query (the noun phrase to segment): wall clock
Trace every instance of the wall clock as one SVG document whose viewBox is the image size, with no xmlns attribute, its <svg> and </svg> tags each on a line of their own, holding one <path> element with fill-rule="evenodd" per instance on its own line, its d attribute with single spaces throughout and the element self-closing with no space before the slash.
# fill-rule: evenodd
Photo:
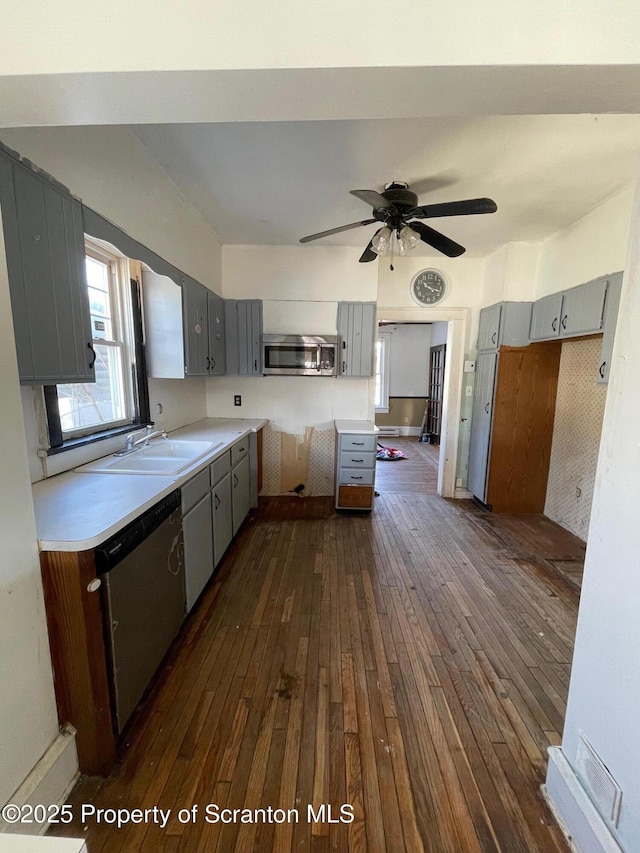
<svg viewBox="0 0 640 853">
<path fill-rule="evenodd" d="M 433 269 L 426 269 L 417 273 L 413 278 L 410 285 L 410 293 L 414 301 L 420 305 L 427 306 L 435 305 L 442 301 L 446 294 L 447 288 L 447 283 L 443 274 L 437 270 Z"/>
</svg>

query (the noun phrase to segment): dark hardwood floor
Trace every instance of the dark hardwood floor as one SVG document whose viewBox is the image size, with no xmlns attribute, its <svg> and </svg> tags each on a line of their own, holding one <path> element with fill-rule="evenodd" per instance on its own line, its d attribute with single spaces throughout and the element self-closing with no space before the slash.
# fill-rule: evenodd
<svg viewBox="0 0 640 853">
<path fill-rule="evenodd" d="M 406 459 L 391 461 L 378 461 L 376 468 L 376 488 L 381 494 L 402 493 L 437 494 L 437 488 L 439 447 L 431 444 L 419 442 L 416 437 L 396 436 L 380 436 L 377 441 L 384 446 L 401 450 L 406 454 Z"/>
<path fill-rule="evenodd" d="M 510 518 L 491 515 L 468 501 L 449 501 L 432 494 L 397 492 L 379 482 L 380 494 L 372 514 L 335 515 L 326 499 L 266 499 L 248 521 L 166 661 L 156 687 L 132 725 L 119 764 L 108 780 L 82 779 L 70 797 L 77 820 L 55 833 L 85 836 L 91 853 L 102 851 L 338 851 L 462 853 L 557 853 L 568 850 L 540 795 L 548 745 L 560 743 L 577 611 L 577 591 L 546 566 L 545 560 L 579 560 L 581 542 L 541 517 Z M 90 818 L 84 827 L 77 817 L 82 802 L 101 808 L 171 808 L 167 828 L 129 823 L 119 829 Z M 222 807 L 299 809 L 298 823 L 206 823 L 204 813 L 210 802 Z M 353 823 L 308 823 L 307 804 L 331 803 L 334 819 L 341 804 L 352 805 Z M 177 811 L 199 806 L 197 820 L 179 823 Z"/>
</svg>

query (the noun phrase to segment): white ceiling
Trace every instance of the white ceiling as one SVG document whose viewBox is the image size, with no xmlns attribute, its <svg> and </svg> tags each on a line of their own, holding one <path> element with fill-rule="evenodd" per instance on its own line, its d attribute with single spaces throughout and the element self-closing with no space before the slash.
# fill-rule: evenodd
<svg viewBox="0 0 640 853">
<path fill-rule="evenodd" d="M 497 202 L 498 212 L 493 215 L 429 220 L 429 224 L 466 246 L 468 256 L 484 257 L 509 241 L 539 241 L 562 229 L 634 180 L 640 148 L 640 115 L 551 115 L 373 120 L 146 125 L 133 128 L 142 142 L 214 229 L 224 244 L 293 245 L 303 236 L 369 217 L 370 208 L 349 194 L 349 189 L 380 189 L 391 180 L 408 180 L 423 204 L 489 195 Z M 315 245 L 365 246 L 376 228 L 372 225 L 318 241 Z M 434 251 L 420 246 L 422 255 Z"/>
</svg>

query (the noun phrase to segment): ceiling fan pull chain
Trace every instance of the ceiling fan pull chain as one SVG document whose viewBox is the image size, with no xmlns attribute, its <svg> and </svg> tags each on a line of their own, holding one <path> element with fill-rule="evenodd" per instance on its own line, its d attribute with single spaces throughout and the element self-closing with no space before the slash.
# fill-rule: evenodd
<svg viewBox="0 0 640 853">
<path fill-rule="evenodd" d="M 390 241 L 390 250 L 391 254 L 390 259 L 390 271 L 394 271 L 395 270 L 393 262 L 394 252 L 395 235 L 396 234 L 392 233 Z"/>
</svg>

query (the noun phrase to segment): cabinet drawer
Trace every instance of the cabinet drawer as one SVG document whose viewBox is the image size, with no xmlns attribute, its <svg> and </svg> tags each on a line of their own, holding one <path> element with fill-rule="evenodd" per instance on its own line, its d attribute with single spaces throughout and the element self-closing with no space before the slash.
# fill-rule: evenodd
<svg viewBox="0 0 640 853">
<path fill-rule="evenodd" d="M 338 500 L 337 504 L 338 508 L 355 509 L 371 509 L 373 505 L 374 491 L 372 486 L 340 485 L 338 491 Z"/>
<path fill-rule="evenodd" d="M 342 450 L 340 454 L 340 468 L 369 468 L 371 469 L 375 467 L 375 454 L 371 451 L 346 451 Z"/>
<path fill-rule="evenodd" d="M 183 515 L 204 497 L 210 489 L 209 471 L 205 469 L 187 482 L 181 489 L 181 493 L 182 497 L 181 502 Z"/>
<path fill-rule="evenodd" d="M 357 434 L 353 435 L 345 434 L 341 434 L 339 442 L 340 452 L 353 450 L 362 451 L 375 451 L 377 438 L 376 434 Z"/>
<path fill-rule="evenodd" d="M 210 480 L 211 486 L 215 486 L 230 469 L 231 465 L 230 458 L 230 453 L 226 452 L 210 465 Z"/>
<path fill-rule="evenodd" d="M 340 468 L 339 473 L 339 482 L 342 484 L 367 485 L 373 485 L 375 473 L 373 469 Z"/>
<path fill-rule="evenodd" d="M 242 440 L 231 447 L 231 467 L 235 466 L 243 457 L 247 455 L 249 448 L 249 437 L 248 435 Z"/>
</svg>

